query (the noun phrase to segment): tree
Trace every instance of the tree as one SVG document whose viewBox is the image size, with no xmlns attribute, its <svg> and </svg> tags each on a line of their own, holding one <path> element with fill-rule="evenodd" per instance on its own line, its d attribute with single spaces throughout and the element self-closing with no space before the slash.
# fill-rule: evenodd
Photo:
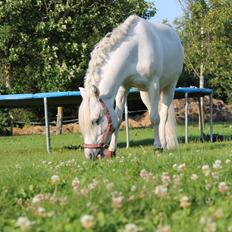
<svg viewBox="0 0 232 232">
<path fill-rule="evenodd" d="M 119 1 L 109 0 L 59 0 L 55 1 L 51 0 L 6 0 L 0 2 L 0 67 L 9 77 L 3 75 L 2 80 L 8 80 L 12 91 L 17 92 L 59 91 L 68 90 L 76 90 L 78 86 L 82 85 L 84 75 L 89 59 L 89 55 L 94 46 L 105 34 L 131 14 L 135 13 L 145 18 L 148 18 L 154 15 L 155 11 L 154 5 L 144 0 L 123 0 Z"/>
<path fill-rule="evenodd" d="M 185 68 L 201 80 L 200 86 L 203 87 L 205 81 L 207 86 L 213 87 L 217 96 L 227 101 L 232 101 L 232 83 L 231 79 L 232 73 L 232 34 L 231 30 L 232 20 L 231 22 L 232 14 L 231 10 L 232 4 L 231 0 L 179 0 L 183 7 L 184 11 L 184 16 L 176 22 L 178 28 L 179 28 L 185 51 Z"/>
</svg>

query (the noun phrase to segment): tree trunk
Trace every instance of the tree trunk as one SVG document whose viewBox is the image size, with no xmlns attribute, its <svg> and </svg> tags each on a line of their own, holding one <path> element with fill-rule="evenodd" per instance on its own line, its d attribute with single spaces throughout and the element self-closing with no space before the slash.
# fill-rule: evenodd
<svg viewBox="0 0 232 232">
<path fill-rule="evenodd" d="M 205 127 L 204 122 L 204 99 L 202 96 L 200 99 L 200 105 L 201 111 L 200 109 L 202 121 L 202 126 L 203 132 Z M 204 67 L 202 63 L 201 62 L 200 69 L 200 79 L 199 83 L 200 81 L 199 86 L 200 88 L 204 88 Z M 199 118 L 199 129 L 200 127 L 200 116 Z"/>
<path fill-rule="evenodd" d="M 3 68 L 3 72 L 4 74 L 3 75 L 5 79 L 5 85 L 7 89 L 10 89 L 11 87 L 11 79 L 10 68 L 10 64 L 5 64 Z"/>
</svg>

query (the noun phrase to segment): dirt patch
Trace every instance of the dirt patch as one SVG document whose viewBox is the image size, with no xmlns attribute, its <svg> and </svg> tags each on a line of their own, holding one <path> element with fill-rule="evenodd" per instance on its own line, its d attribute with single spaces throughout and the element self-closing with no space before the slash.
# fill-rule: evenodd
<svg viewBox="0 0 232 232">
<path fill-rule="evenodd" d="M 213 99 L 213 121 L 232 121 L 232 105 L 227 105 L 221 100 Z M 143 113 L 145 114 L 140 114 L 129 117 L 129 127 L 137 128 L 142 127 L 147 127 L 151 126 L 148 112 Z M 33 126 L 27 125 L 22 128 L 13 128 L 13 135 L 45 134 L 45 126 Z M 184 117 L 185 101 L 183 98 L 179 100 L 174 100 L 174 105 L 176 113 L 177 122 L 184 122 Z M 193 99 L 189 99 L 189 106 L 188 110 L 189 114 L 189 121 L 198 121 L 198 115 L 199 109 L 198 102 Z M 80 131 L 79 125 L 75 123 L 76 124 L 71 124 L 63 125 L 63 133 L 76 133 Z M 209 111 L 210 107 L 209 103 L 209 97 L 205 97 L 204 105 L 205 109 L 205 120 L 209 122 Z M 56 126 L 51 126 L 50 129 L 52 134 L 56 134 Z M 125 122 L 122 122 L 121 128 L 125 128 Z"/>
</svg>

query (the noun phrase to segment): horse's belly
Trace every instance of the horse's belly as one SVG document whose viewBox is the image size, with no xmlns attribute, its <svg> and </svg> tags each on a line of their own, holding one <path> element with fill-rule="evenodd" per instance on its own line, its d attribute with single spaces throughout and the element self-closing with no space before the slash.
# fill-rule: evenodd
<svg viewBox="0 0 232 232">
<path fill-rule="evenodd" d="M 135 75 L 128 77 L 123 84 L 126 88 L 134 87 L 139 89 L 140 90 L 147 91 L 149 86 L 150 81 L 142 76 L 138 75 Z"/>
</svg>

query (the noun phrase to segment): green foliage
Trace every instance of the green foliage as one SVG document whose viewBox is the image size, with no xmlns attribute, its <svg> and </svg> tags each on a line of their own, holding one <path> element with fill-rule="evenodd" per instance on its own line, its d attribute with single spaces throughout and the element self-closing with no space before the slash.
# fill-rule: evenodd
<svg viewBox="0 0 232 232">
<path fill-rule="evenodd" d="M 125 131 L 119 132 L 119 149 L 116 158 L 111 160 L 85 161 L 83 157 L 83 151 L 64 149 L 68 145 L 82 143 L 81 134 L 56 136 L 52 136 L 53 152 L 51 156 L 46 154 L 43 136 L 24 136 L 1 139 L 0 154 L 0 231 L 17 231 L 21 230 L 15 225 L 19 217 L 26 217 L 32 222 L 30 231 L 94 231 L 98 232 L 119 231 L 125 231 L 126 224 L 134 223 L 141 232 L 154 232 L 168 224 L 172 232 L 201 231 L 216 231 L 207 229 L 207 226 L 216 227 L 218 231 L 226 231 L 232 226 L 231 221 L 232 216 L 231 211 L 232 204 L 231 199 L 232 170 L 231 163 L 231 142 L 216 143 L 212 144 L 206 143 L 191 143 L 187 145 L 181 144 L 179 150 L 170 152 L 154 153 L 152 145 L 153 129 L 131 129 L 132 146 L 128 149 L 124 149 Z M 80 218 L 85 214 L 92 215 L 95 225 L 93 229 L 85 230 L 81 224 Z M 159 197 L 155 192 L 156 187 L 162 184 L 164 180 L 168 180 L 167 193 L 164 197 Z M 229 124 L 221 125 L 215 125 L 215 133 L 230 133 Z M 188 196 L 190 205 L 186 208 L 180 207 L 180 199 L 184 196 Z M 220 192 L 218 188 L 219 183 L 225 181 L 230 189 L 224 193 Z M 199 135 L 198 125 L 189 129 L 190 135 Z M 206 176 L 202 170 L 202 165 L 210 165 L 210 175 Z M 112 200 L 116 193 L 122 193 L 117 200 L 122 203 L 113 205 Z M 216 168 L 212 166 L 219 158 L 222 166 Z M 58 175 L 59 179 L 56 183 L 52 183 L 52 175 Z M 79 186 L 72 184 L 75 177 L 81 182 Z M 183 136 L 184 128 L 179 126 L 180 131 L 179 136 Z M 192 174 L 196 174 L 198 179 L 192 180 Z M 219 181 L 215 177 L 219 176 Z M 72 187 L 76 186 L 76 190 Z"/>
<path fill-rule="evenodd" d="M 0 136 L 4 136 L 11 135 L 12 133 L 12 125 L 11 127 L 12 122 L 9 111 L 8 109 L 0 109 Z M 7 92 L 7 91 L 1 83 L 0 84 L 0 94 L 6 94 Z"/>
<path fill-rule="evenodd" d="M 130 0 L 114 1 L 104 0 L 96 1 L 88 0 L 82 1 L 57 0 L 59 1 L 48 0 L 44 1 L 40 0 L 8 0 L 6 1 L 0 1 L 0 47 L 1 63 L 10 65 L 11 73 L 11 87 L 16 92 L 60 91 L 77 89 L 82 83 L 89 59 L 89 55 L 94 46 L 105 34 L 131 14 L 135 13 L 147 19 L 155 13 L 153 4 L 143 0 Z"/>
<path fill-rule="evenodd" d="M 232 33 L 231 35 L 232 27 L 232 10 L 231 12 L 232 4 L 231 0 L 211 0 L 207 1 L 203 0 L 180 0 L 185 9 L 183 18 L 176 22 L 179 28 L 185 51 L 185 67 L 188 71 L 194 73 L 195 77 L 200 77 L 202 71 L 206 81 L 209 83 L 210 87 L 214 88 L 216 96 L 228 101 L 232 101 L 232 83 L 231 79 L 232 73 Z M 202 64 L 202 70 L 200 69 Z"/>
</svg>

